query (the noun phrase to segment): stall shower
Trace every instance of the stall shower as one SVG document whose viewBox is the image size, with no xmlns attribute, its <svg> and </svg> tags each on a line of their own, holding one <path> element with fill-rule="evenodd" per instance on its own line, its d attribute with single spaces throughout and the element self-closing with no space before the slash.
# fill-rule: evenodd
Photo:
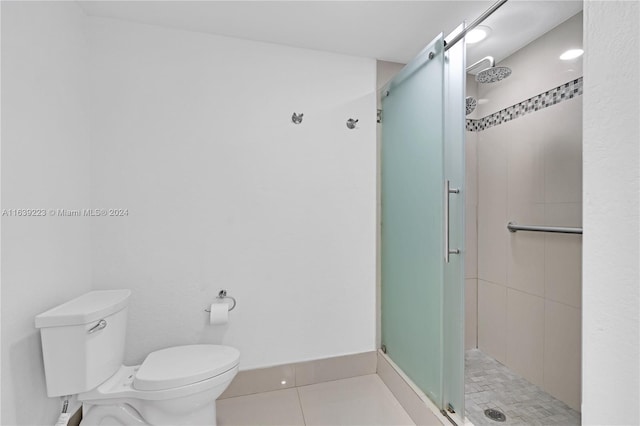
<svg viewBox="0 0 640 426">
<path fill-rule="evenodd" d="M 499 68 L 489 56 L 468 67 L 466 139 L 466 236 L 467 258 L 465 269 L 466 299 L 465 373 L 466 415 L 473 424 L 547 424 L 567 425 L 580 423 L 581 311 L 582 111 L 582 63 L 579 57 L 567 61 L 559 58 L 564 51 L 582 47 L 582 12 L 573 17 L 499 62 Z"/>
</svg>

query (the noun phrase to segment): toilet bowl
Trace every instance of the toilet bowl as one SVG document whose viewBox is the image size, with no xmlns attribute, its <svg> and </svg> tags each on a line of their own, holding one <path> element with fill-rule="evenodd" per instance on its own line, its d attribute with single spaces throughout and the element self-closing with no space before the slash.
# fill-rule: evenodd
<svg viewBox="0 0 640 426">
<path fill-rule="evenodd" d="M 129 289 L 91 292 L 37 316 L 36 325 L 41 333 L 48 396 L 76 395 L 83 404 L 82 426 L 147 425 L 167 426 L 216 425 L 216 410 L 215 401 L 229 385 L 237 373 L 239 364 L 239 350 L 228 346 L 203 344 L 171 347 L 151 352 L 139 366 L 122 366 L 126 322 L 126 306 L 130 293 Z"/>
<path fill-rule="evenodd" d="M 232 347 L 212 345 L 192 345 L 172 347 L 150 353 L 141 365 L 131 367 L 123 366 L 110 378 L 95 389 L 78 395 L 78 399 L 83 402 L 83 426 L 122 425 L 136 424 L 145 425 L 213 425 L 216 417 L 215 401 L 229 385 L 238 371 L 239 352 Z"/>
</svg>

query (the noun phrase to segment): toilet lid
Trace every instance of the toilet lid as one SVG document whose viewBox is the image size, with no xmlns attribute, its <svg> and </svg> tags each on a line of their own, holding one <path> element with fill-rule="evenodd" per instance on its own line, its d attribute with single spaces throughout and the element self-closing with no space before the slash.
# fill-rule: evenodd
<svg viewBox="0 0 640 426">
<path fill-rule="evenodd" d="M 140 390 L 163 390 L 195 383 L 221 374 L 231 369 L 239 363 L 239 352 L 236 348 L 218 345 L 188 345 L 168 348 L 152 352 L 146 358 L 137 372 L 133 384 L 134 388 Z"/>
</svg>

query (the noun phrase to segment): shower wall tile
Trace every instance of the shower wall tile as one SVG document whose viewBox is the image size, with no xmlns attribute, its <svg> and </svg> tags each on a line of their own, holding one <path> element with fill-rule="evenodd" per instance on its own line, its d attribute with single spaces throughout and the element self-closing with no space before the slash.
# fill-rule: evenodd
<svg viewBox="0 0 640 426">
<path fill-rule="evenodd" d="M 544 203 L 545 176 L 544 159 L 544 137 L 538 132 L 533 132 L 529 130 L 537 127 L 540 122 L 540 116 L 530 115 L 517 120 L 511 121 L 500 126 L 496 131 L 508 141 L 508 185 L 507 195 L 509 204 L 521 204 Z"/>
<path fill-rule="evenodd" d="M 478 274 L 477 269 L 477 248 L 478 244 L 477 231 L 477 194 L 478 190 L 477 185 L 477 133 L 466 132 L 465 137 L 465 171 L 465 221 L 466 225 L 465 234 L 465 246 L 466 250 L 465 257 L 465 278 L 477 278 Z"/>
<path fill-rule="evenodd" d="M 582 290 L 582 236 L 566 234 L 545 234 L 545 294 L 548 299 L 566 304 L 577 308 L 581 308 Z M 545 205 L 545 222 L 559 226 L 582 227 L 582 205 L 578 203 L 556 203 Z"/>
<path fill-rule="evenodd" d="M 544 389 L 552 395 L 566 403 L 572 408 L 580 411 L 581 380 L 581 310 L 559 303 L 546 300 L 545 305 L 545 331 L 544 354 Z"/>
<path fill-rule="evenodd" d="M 478 221 L 482 225 L 478 227 L 478 278 L 504 285 L 507 281 L 507 265 L 505 261 L 507 258 L 509 232 L 506 227 L 507 221 L 505 211 L 505 207 L 498 204 L 491 204 L 487 205 L 479 205 L 478 214 Z"/>
<path fill-rule="evenodd" d="M 545 238 L 545 295 L 547 299 L 566 304 L 576 308 L 581 308 L 582 286 L 581 262 L 582 252 L 582 235 L 560 234 L 547 234 Z"/>
<path fill-rule="evenodd" d="M 507 257 L 508 233 L 506 228 L 507 220 L 507 143 L 494 128 L 479 134 L 478 141 L 478 223 L 483 225 L 478 227 L 478 278 L 496 283 L 506 284 L 507 276 L 507 269 L 505 261 Z"/>
<path fill-rule="evenodd" d="M 545 221 L 558 226 L 577 227 L 582 227 L 582 203 L 545 203 Z"/>
<path fill-rule="evenodd" d="M 503 132 L 499 127 L 482 132 L 478 135 L 477 150 L 478 184 L 478 204 L 492 204 L 499 203 L 502 207 L 506 207 L 507 184 L 508 170 L 508 147 L 510 140 L 509 136 Z"/>
<path fill-rule="evenodd" d="M 466 205 L 477 205 L 478 178 L 477 173 L 477 164 L 478 160 L 477 156 L 478 134 L 473 132 L 465 132 L 465 186 L 466 190 L 465 201 Z"/>
<path fill-rule="evenodd" d="M 521 375 L 532 383 L 542 387 L 543 381 L 544 329 L 544 299 L 539 297 L 511 289 L 507 289 L 507 349 L 506 364 L 515 372 Z"/>
<path fill-rule="evenodd" d="M 539 112 L 541 121 L 545 123 L 541 131 L 545 141 L 544 156 L 545 172 L 545 203 L 559 203 L 563 202 L 582 203 L 582 119 L 581 98 L 576 98 Z"/>
<path fill-rule="evenodd" d="M 543 233 L 521 232 L 514 233 L 508 232 L 509 238 L 507 262 L 507 286 L 522 291 L 539 296 L 544 296 L 545 263 L 545 237 Z M 521 224 L 544 224 L 544 204 L 515 204 L 509 206 L 509 221 L 514 221 Z"/>
<path fill-rule="evenodd" d="M 478 348 L 483 352 L 504 364 L 506 361 L 506 338 L 507 310 L 507 288 L 501 285 L 488 282 L 482 280 L 478 280 Z"/>
<path fill-rule="evenodd" d="M 477 230 L 477 210 L 475 205 L 467 205 L 465 212 L 465 251 L 465 278 L 478 278 L 478 250 L 477 243 L 478 245 Z"/>
<path fill-rule="evenodd" d="M 478 297 L 478 280 L 474 278 L 472 279 L 465 279 L 465 350 L 473 349 L 477 348 L 477 321 L 478 315 L 477 311 Z"/>
<path fill-rule="evenodd" d="M 478 324 L 478 235 L 477 227 L 478 179 L 477 169 L 478 157 L 478 133 L 466 131 L 465 136 L 465 223 L 466 227 L 465 232 L 465 336 L 465 350 L 477 348 L 478 342 L 477 330 Z M 472 75 L 468 75 L 466 85 L 466 95 L 477 99 L 477 83 Z M 466 118 L 477 118 L 475 111 Z"/>
</svg>

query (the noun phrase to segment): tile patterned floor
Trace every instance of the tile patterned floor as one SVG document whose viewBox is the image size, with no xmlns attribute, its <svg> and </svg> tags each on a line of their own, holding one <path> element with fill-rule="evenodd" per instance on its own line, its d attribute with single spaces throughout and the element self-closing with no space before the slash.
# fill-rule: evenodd
<svg viewBox="0 0 640 426">
<path fill-rule="evenodd" d="M 465 359 L 465 394 L 466 416 L 474 425 L 560 425 L 564 426 L 573 425 L 580 425 L 581 419 L 580 414 L 534 385 L 511 371 L 506 367 L 478 350 L 471 350 L 466 352 Z M 506 422 L 499 422 L 493 421 L 485 416 L 483 411 L 488 408 L 500 409 L 507 417 Z"/>
<path fill-rule="evenodd" d="M 223 399 L 217 401 L 217 418 L 219 426 L 277 425 L 281 426 L 316 425 L 330 426 L 335 425 L 370 425 L 389 426 L 414 425 L 411 419 L 377 374 L 358 377 L 281 390 Z"/>
</svg>

